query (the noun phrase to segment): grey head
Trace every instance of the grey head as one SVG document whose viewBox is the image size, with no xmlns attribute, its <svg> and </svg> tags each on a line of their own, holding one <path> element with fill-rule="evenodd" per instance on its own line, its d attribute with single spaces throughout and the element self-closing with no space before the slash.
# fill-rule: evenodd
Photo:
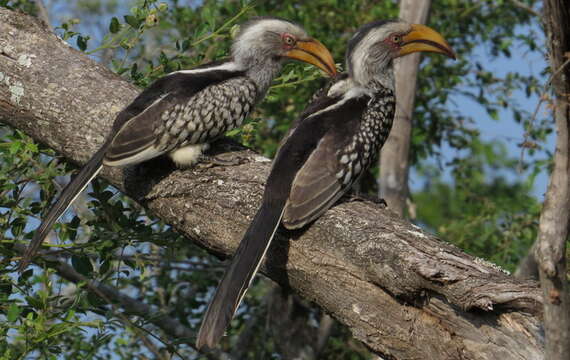
<svg viewBox="0 0 570 360">
<path fill-rule="evenodd" d="M 346 66 L 351 78 L 363 86 L 373 88 L 381 86 L 394 90 L 394 78 L 392 66 L 394 59 L 415 52 L 431 52 L 440 53 L 455 59 L 453 51 L 442 36 L 434 30 L 426 26 L 418 24 L 412 24 L 397 20 L 389 20 L 387 21 L 376 21 L 360 27 L 348 43 L 346 55 Z"/>
<path fill-rule="evenodd" d="M 336 70 L 332 56 L 326 47 L 317 40 L 310 37 L 302 27 L 290 21 L 274 17 L 258 17 L 250 20 L 242 25 L 232 45 L 232 58 L 240 68 L 246 70 L 252 78 L 261 84 L 268 86 L 273 78 L 280 71 L 284 59 L 293 59 L 309 63 L 320 68 L 331 76 L 336 75 Z"/>
</svg>

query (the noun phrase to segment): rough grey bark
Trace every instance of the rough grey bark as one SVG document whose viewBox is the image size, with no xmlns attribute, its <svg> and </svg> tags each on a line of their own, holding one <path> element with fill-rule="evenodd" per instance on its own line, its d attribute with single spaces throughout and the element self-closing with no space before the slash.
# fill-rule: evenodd
<svg viewBox="0 0 570 360">
<path fill-rule="evenodd" d="M 568 237 L 568 230 L 570 210 L 570 152 L 569 147 L 570 111 L 570 66 L 566 66 L 570 60 L 570 8 L 567 0 L 544 0 L 544 24 L 549 44 L 549 58 L 552 71 L 552 84 L 555 95 L 553 111 L 557 132 L 557 140 L 554 158 L 554 165 L 540 219 L 539 233 L 535 256 L 538 264 L 540 281 L 544 298 L 544 324 L 546 336 L 546 345 L 545 358 L 555 360 L 567 360 L 570 353 L 570 296 L 566 270 L 566 244 Z"/>
<path fill-rule="evenodd" d="M 409 153 L 412 129 L 412 119 L 414 106 L 418 68 L 421 54 L 417 53 L 398 59 L 395 63 L 396 96 L 397 100 L 396 105 L 395 121 L 389 137 L 381 151 L 380 158 L 380 174 L 379 178 L 380 196 L 385 199 L 389 207 L 399 215 L 403 215 L 406 208 L 409 193 L 408 184 L 409 160 Z M 413 23 L 425 24 L 427 19 L 432 0 L 400 0 L 400 10 L 399 17 L 404 20 Z"/>
<path fill-rule="evenodd" d="M 306 230 L 294 232 L 280 230 L 262 271 L 271 278 L 317 304 L 351 329 L 355 337 L 386 359 L 543 359 L 542 296 L 536 282 L 516 280 L 491 264 L 466 254 L 375 204 L 367 202 L 351 202 L 335 206 Z M 51 146 L 73 162 L 82 163 L 98 148 L 118 111 L 136 96 L 137 89 L 45 30 L 38 20 L 0 8 L 0 120 L 31 135 L 36 140 Z M 259 203 L 270 164 L 268 160 L 249 151 L 234 147 L 235 154 L 248 160 L 244 164 L 206 169 L 174 170 L 160 161 L 124 171 L 105 168 L 102 176 L 193 241 L 217 254 L 227 256 L 234 251 Z M 226 151 L 232 147 L 226 143 L 216 148 Z"/>
</svg>

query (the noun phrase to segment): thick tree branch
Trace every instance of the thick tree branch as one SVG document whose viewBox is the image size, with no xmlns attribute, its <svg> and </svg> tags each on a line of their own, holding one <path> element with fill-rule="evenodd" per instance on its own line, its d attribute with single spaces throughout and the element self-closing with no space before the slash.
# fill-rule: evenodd
<svg viewBox="0 0 570 360">
<path fill-rule="evenodd" d="M 570 214 L 570 152 L 569 148 L 570 114 L 570 105 L 567 98 L 570 93 L 570 68 L 566 67 L 565 53 L 570 51 L 570 9 L 566 0 L 544 0 L 544 23 L 549 42 L 550 65 L 553 70 L 552 83 L 555 94 L 553 113 L 557 130 L 557 139 L 553 171 L 551 175 L 544 205 L 541 214 L 538 241 L 536 248 L 536 259 L 538 264 L 540 281 L 544 297 L 544 317 L 546 337 L 546 358 L 554 360 L 567 359 L 570 352 L 570 296 L 566 270 L 566 242 L 568 238 L 568 229 Z"/>
<path fill-rule="evenodd" d="M 541 321 L 541 294 L 536 282 L 517 280 L 491 265 L 464 253 L 374 204 L 366 202 L 351 202 L 334 207 L 305 231 L 295 232 L 280 231 L 262 270 L 268 276 L 317 304 L 351 329 L 355 337 L 386 359 L 543 359 L 543 344 Z M 24 131 L 36 139 L 54 148 L 74 162 L 84 162 L 103 140 L 115 114 L 137 95 L 137 89 L 44 30 L 33 18 L 0 9 L 0 120 Z M 207 169 L 174 170 L 159 160 L 149 165 L 127 170 L 105 169 L 101 175 L 148 209 L 202 246 L 220 255 L 228 255 L 234 251 L 259 203 L 270 162 L 247 150 L 233 149 L 249 161 L 245 164 Z"/>
</svg>

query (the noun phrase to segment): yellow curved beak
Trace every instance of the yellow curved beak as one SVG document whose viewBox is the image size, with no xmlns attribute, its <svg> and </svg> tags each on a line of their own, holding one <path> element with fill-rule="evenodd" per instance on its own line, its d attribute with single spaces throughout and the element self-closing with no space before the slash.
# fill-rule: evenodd
<svg viewBox="0 0 570 360">
<path fill-rule="evenodd" d="M 285 53 L 285 56 L 289 58 L 305 62 L 316 66 L 326 72 L 329 76 L 334 77 L 337 73 L 334 60 L 328 49 L 319 41 L 315 39 L 311 39 L 307 40 L 298 40 L 294 48 Z"/>
<path fill-rule="evenodd" d="M 398 54 L 398 57 L 417 52 L 431 52 L 443 54 L 453 59 L 456 59 L 455 53 L 446 41 L 441 34 L 427 26 L 419 24 L 412 24 L 412 29 L 410 32 L 403 36 L 401 49 Z"/>
</svg>

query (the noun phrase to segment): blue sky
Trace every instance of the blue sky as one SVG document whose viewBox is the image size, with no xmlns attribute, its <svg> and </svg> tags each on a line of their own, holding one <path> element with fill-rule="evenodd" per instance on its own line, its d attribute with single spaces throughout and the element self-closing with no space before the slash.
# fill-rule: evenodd
<svg viewBox="0 0 570 360">
<path fill-rule="evenodd" d="M 523 142 L 525 130 L 522 124 L 517 123 L 510 109 L 500 109 L 498 120 L 494 120 L 480 104 L 464 96 L 454 95 L 448 99 L 448 106 L 476 120 L 470 127 L 479 130 L 482 141 L 497 141 L 505 145 L 509 157 L 520 158 L 521 150 L 519 144 Z M 493 72 L 497 77 L 502 78 L 509 72 L 517 72 L 524 76 L 535 76 L 541 85 L 546 83 L 547 77 L 541 74 L 547 65 L 544 57 L 539 52 L 529 52 L 525 45 L 513 46 L 511 57 L 502 56 L 495 58 L 490 57 L 487 47 L 480 45 L 474 49 L 471 60 L 481 62 L 487 71 Z M 518 104 L 519 108 L 530 115 L 526 119 L 523 115 L 523 120 L 528 119 L 535 111 L 540 99 L 535 95 L 527 96 L 522 88 L 513 92 L 509 97 L 509 101 Z M 548 182 L 548 174 L 543 170 L 535 179 L 532 193 L 539 201 L 543 200 Z M 457 150 L 445 145 L 441 149 L 442 158 L 438 159 L 440 164 L 444 164 L 458 154 Z M 536 40 L 539 45 L 545 42 L 542 31 L 537 25 L 532 27 L 520 27 L 516 32 L 523 33 L 531 30 L 541 38 Z M 506 172 L 503 174 L 508 180 L 513 181 L 527 178 L 530 174 L 530 170 L 519 173 Z M 523 161 L 527 164 L 546 157 L 545 151 L 538 151 L 533 157 L 525 150 Z M 555 147 L 555 133 L 551 133 L 545 143 L 538 144 L 543 148 L 553 152 Z M 421 189 L 424 184 L 424 181 L 414 181 L 414 172 L 412 171 L 410 185 L 412 191 Z M 536 124 L 547 115 L 545 111 L 546 107 L 543 102 L 535 120 Z M 444 180 L 451 181 L 449 169 L 443 168 Z"/>
</svg>

